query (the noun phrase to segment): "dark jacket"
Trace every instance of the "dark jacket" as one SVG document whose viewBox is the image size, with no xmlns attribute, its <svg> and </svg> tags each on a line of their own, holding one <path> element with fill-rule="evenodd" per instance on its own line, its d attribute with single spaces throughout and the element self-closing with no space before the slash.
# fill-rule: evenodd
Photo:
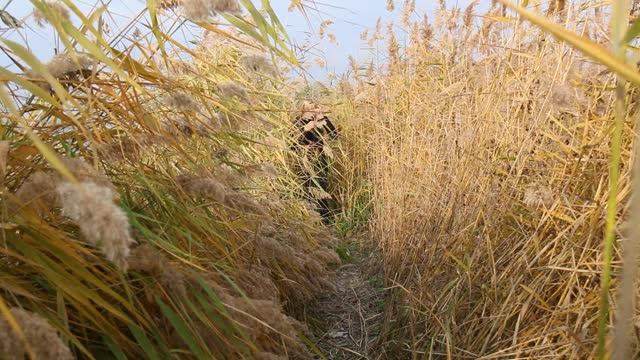
<svg viewBox="0 0 640 360">
<path fill-rule="evenodd" d="M 338 135 L 336 127 L 334 125 L 327 116 L 325 116 L 315 121 L 322 123 L 324 121 L 324 125 L 315 127 L 309 130 L 305 130 L 305 127 L 315 119 L 298 118 L 295 123 L 296 139 L 294 146 L 301 146 L 305 148 L 323 149 L 326 140 L 335 139 Z"/>
</svg>

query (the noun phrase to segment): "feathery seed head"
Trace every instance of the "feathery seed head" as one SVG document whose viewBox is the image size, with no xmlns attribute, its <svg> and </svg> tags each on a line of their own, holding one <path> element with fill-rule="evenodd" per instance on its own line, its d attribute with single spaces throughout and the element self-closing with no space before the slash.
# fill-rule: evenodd
<svg viewBox="0 0 640 360">
<path fill-rule="evenodd" d="M 183 3 L 183 13 L 186 18 L 192 21 L 197 22 L 204 21 L 208 19 L 212 15 L 212 11 L 210 7 L 209 0 L 185 0 Z"/>
<path fill-rule="evenodd" d="M 243 172 L 248 175 L 253 176 L 264 176 L 272 178 L 276 178 L 280 175 L 276 167 L 271 163 L 261 163 L 259 164 L 251 165 L 244 167 Z"/>
<path fill-rule="evenodd" d="M 165 101 L 167 105 L 177 110 L 184 111 L 189 111 L 198 112 L 200 108 L 198 103 L 193 100 L 193 96 L 185 92 L 179 91 L 165 97 Z"/>
<path fill-rule="evenodd" d="M 58 201 L 56 190 L 57 179 L 41 171 L 38 171 L 31 175 L 18 189 L 15 194 L 18 201 L 18 206 L 33 206 L 39 214 L 44 214 L 46 210 L 49 210 L 55 207 Z"/>
<path fill-rule="evenodd" d="M 312 186 L 306 188 L 306 190 L 310 195 L 312 198 L 317 200 L 330 199 L 332 198 L 332 196 L 324 190 L 320 188 Z"/>
<path fill-rule="evenodd" d="M 51 74 L 54 77 L 58 79 L 73 75 L 87 71 L 90 71 L 93 64 L 93 59 L 87 55 L 81 54 L 75 54 L 75 58 L 69 54 L 60 54 L 56 56 L 46 64 L 47 69 Z"/>
<path fill-rule="evenodd" d="M 318 35 L 321 39 L 325 37 L 324 36 L 326 32 L 327 27 L 335 23 L 331 20 L 325 20 L 320 23 L 320 24 L 318 32 Z"/>
<path fill-rule="evenodd" d="M 193 196 L 210 199 L 220 203 L 224 202 L 228 191 L 226 186 L 211 176 L 207 177 L 198 176 L 193 174 L 183 174 L 176 177 L 176 182 L 189 194 Z"/>
<path fill-rule="evenodd" d="M 230 208 L 242 213 L 258 215 L 262 216 L 266 216 L 267 214 L 266 208 L 254 200 L 239 192 L 229 193 L 225 198 L 225 204 Z"/>
<path fill-rule="evenodd" d="M 433 37 L 434 33 L 432 25 L 429 23 L 429 19 L 427 15 L 426 14 L 423 16 L 423 20 L 420 29 L 422 41 L 425 44 L 429 44 Z"/>
<path fill-rule="evenodd" d="M 52 11 L 53 15 L 61 18 L 69 20 L 70 18 L 70 14 L 69 10 L 62 2 L 55 0 L 48 0 L 44 1 L 44 5 L 48 7 Z M 35 21 L 40 27 L 44 27 L 46 23 L 51 23 L 50 19 L 39 9 L 37 7 L 33 12 L 33 17 Z"/>
<path fill-rule="evenodd" d="M 394 0 L 387 0 L 386 10 L 390 12 L 394 11 L 395 7 L 395 5 Z"/>
<path fill-rule="evenodd" d="M 472 26 L 473 18 L 474 15 L 473 12 L 475 8 L 478 4 L 478 0 L 474 0 L 465 8 L 463 24 L 468 28 Z"/>
<path fill-rule="evenodd" d="M 368 29 L 366 28 L 361 32 L 360 37 L 360 38 L 362 41 L 366 41 L 368 37 Z"/>
<path fill-rule="evenodd" d="M 554 85 L 551 91 L 551 95 L 550 102 L 551 108 L 554 113 L 561 113 L 561 112 L 573 110 L 575 106 L 581 104 L 581 96 L 579 96 L 574 88 L 567 84 L 561 85 Z"/>
<path fill-rule="evenodd" d="M 100 247 L 106 258 L 112 262 L 122 271 L 127 271 L 127 259 L 129 255 L 131 245 L 135 242 L 130 233 L 130 226 L 129 221 L 124 211 L 113 202 L 114 195 L 112 189 L 92 182 L 83 182 L 76 185 L 65 181 L 58 185 L 57 190 L 61 203 L 63 215 L 68 217 L 78 225 L 85 239 L 93 245 Z"/>
<path fill-rule="evenodd" d="M 75 157 L 74 158 L 63 156 L 59 156 L 59 159 L 76 178 L 78 180 L 82 182 L 91 182 L 110 189 L 113 193 L 113 201 L 119 201 L 119 196 L 110 180 L 105 173 L 86 162 L 83 158 Z"/>
<path fill-rule="evenodd" d="M 161 9 L 172 9 L 177 7 L 183 4 L 184 0 L 159 0 L 157 3 L 157 7 Z"/>
<path fill-rule="evenodd" d="M 237 0 L 185 0 L 182 2 L 183 8 L 183 12 L 186 18 L 193 21 L 206 21 L 209 17 L 218 13 L 225 13 L 237 15 L 242 15 L 242 10 Z"/>
<path fill-rule="evenodd" d="M 246 88 L 237 82 L 233 81 L 226 81 L 218 84 L 218 89 L 220 94 L 222 98 L 224 98 L 228 100 L 237 99 L 244 102 L 249 102 L 249 95 Z"/>
<path fill-rule="evenodd" d="M 166 256 L 150 245 L 146 244 L 134 248 L 131 252 L 129 259 L 129 269 L 135 271 L 144 272 L 158 279 L 161 285 L 172 290 L 176 293 L 184 296 L 186 294 L 185 279 L 178 269 L 174 266 Z"/>
<path fill-rule="evenodd" d="M 404 2 L 401 20 L 402 24 L 408 27 L 411 17 L 415 11 L 415 0 L 405 0 Z"/>
<path fill-rule="evenodd" d="M 25 340 L 34 354 L 36 359 L 73 360 L 72 353 L 60 338 L 54 328 L 43 318 L 37 314 L 15 307 L 10 309 L 11 315 L 19 327 Z M 0 353 L 9 360 L 21 360 L 28 358 L 23 340 L 4 317 L 0 317 Z"/>
<path fill-rule="evenodd" d="M 251 71 L 265 74 L 275 76 L 276 72 L 275 68 L 267 57 L 260 55 L 250 55 L 244 56 L 241 60 L 241 64 L 246 68 Z"/>
<path fill-rule="evenodd" d="M 238 0 L 209 0 L 211 5 L 211 9 L 212 9 L 214 13 L 226 13 L 236 15 L 242 15 L 242 10 Z"/>
</svg>

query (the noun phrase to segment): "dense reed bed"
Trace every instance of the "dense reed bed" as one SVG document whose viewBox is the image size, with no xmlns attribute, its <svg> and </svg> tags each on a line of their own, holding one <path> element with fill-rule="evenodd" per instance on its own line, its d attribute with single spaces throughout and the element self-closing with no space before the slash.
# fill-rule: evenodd
<svg viewBox="0 0 640 360">
<path fill-rule="evenodd" d="M 331 290 L 330 268 L 345 250 L 305 202 L 293 168 L 297 156 L 289 150 L 297 99 L 320 99 L 340 128 L 340 145 L 326 149 L 335 166 L 328 191 L 342 208 L 335 225 L 343 236 L 367 227 L 385 282 L 384 320 L 377 346 L 378 358 L 512 359 L 638 357 L 638 313 L 635 309 L 639 205 L 633 156 L 640 80 L 634 39 L 640 31 L 637 2 L 498 1 L 458 8 L 441 1 L 433 17 L 417 13 L 415 0 L 404 0 L 399 23 L 379 24 L 360 36 L 375 56 L 367 63 L 350 58 L 350 70 L 331 87 L 317 84 L 302 91 L 291 70 L 300 68 L 283 27 L 266 0 L 258 10 L 251 1 L 207 0 L 149 1 L 146 9 L 110 36 L 104 29 L 109 7 L 84 14 L 69 1 L 33 0 L 34 14 L 17 20 L 3 10 L 1 18 L 10 31 L 19 32 L 24 25 L 44 27 L 57 34 L 62 50 L 52 59 L 38 59 L 25 44 L 3 38 L 0 48 L 18 71 L 1 68 L 0 169 L 0 327 L 0 352 L 9 358 L 306 359 L 317 351 L 308 328 L 308 308 L 319 293 Z M 336 41 L 329 19 L 321 23 L 317 35 Z M 290 9 L 305 12 L 305 2 L 293 1 Z M 401 4 L 391 0 L 385 5 L 390 12 Z M 194 35 L 177 36 L 185 28 Z"/>
<path fill-rule="evenodd" d="M 476 9 L 477 1 L 466 8 L 448 7 L 443 1 L 432 19 L 415 13 L 415 2 L 405 0 L 401 24 L 387 24 L 380 20 L 375 30 L 361 34 L 374 53 L 385 53 L 369 63 L 355 64 L 339 90 L 344 102 L 339 111 L 345 120 L 346 147 L 353 156 L 344 167 L 359 175 L 356 190 L 370 195 L 371 234 L 382 255 L 387 291 L 384 337 L 379 350 L 391 358 L 581 359 L 606 355 L 598 352 L 599 315 L 603 316 L 604 332 L 614 324 L 614 315 L 602 298 L 602 289 L 612 274 L 612 286 L 603 293 L 616 309 L 622 246 L 632 226 L 627 222 L 631 189 L 631 155 L 637 106 L 637 89 L 619 82 L 617 96 L 615 72 L 635 76 L 631 66 L 624 66 L 624 57 L 600 66 L 607 59 L 610 40 L 608 21 L 616 15 L 607 4 L 595 2 L 528 2 L 527 17 L 533 24 L 496 2 L 486 14 Z M 613 229 L 611 259 L 607 258 L 604 229 Z M 621 313 L 635 329 L 638 312 Z M 623 336 L 637 345 L 637 330 Z M 638 288 L 632 285 L 625 289 L 633 300 Z M 405 46 L 396 36 L 402 32 L 409 34 Z M 585 41 L 565 36 L 570 31 Z M 615 117 L 616 100 L 621 117 Z M 353 197 L 355 191 L 347 191 L 344 197 Z"/>
<path fill-rule="evenodd" d="M 340 261 L 332 249 L 335 240 L 298 195 L 298 184 L 291 170 L 288 144 L 295 107 L 286 69 L 299 66 L 286 42 L 287 35 L 267 1 L 259 11 L 250 1 L 148 1 L 148 8 L 114 33 L 103 32 L 103 20 L 109 19 L 109 7 L 100 7 L 85 15 L 70 1 L 33 1 L 34 15 L 18 21 L 3 11 L 3 19 L 13 32 L 38 24 L 57 34 L 63 48 L 53 59 L 39 59 L 26 48 L 27 44 L 2 39 L 1 49 L 19 71 L 0 70 L 2 109 L 0 147 L 0 353 L 11 359 L 131 358 L 262 359 L 309 358 L 315 347 L 307 344 L 308 330 L 303 322 L 305 310 L 318 291 L 330 288 L 327 267 Z M 194 37 L 182 42 L 175 36 L 180 28 L 189 28 Z"/>
</svg>

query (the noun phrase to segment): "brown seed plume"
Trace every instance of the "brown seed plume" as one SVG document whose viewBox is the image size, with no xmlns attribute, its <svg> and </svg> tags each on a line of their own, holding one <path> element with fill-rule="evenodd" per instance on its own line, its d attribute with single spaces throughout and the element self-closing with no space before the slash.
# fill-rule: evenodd
<svg viewBox="0 0 640 360">
<path fill-rule="evenodd" d="M 25 340 L 36 359 L 73 360 L 72 353 L 60 338 L 54 328 L 43 318 L 36 314 L 15 307 L 10 309 L 11 315 L 17 324 L 24 337 L 24 342 L 5 318 L 0 317 L 0 354 L 8 360 L 23 360 L 28 357 L 25 345 Z"/>
</svg>

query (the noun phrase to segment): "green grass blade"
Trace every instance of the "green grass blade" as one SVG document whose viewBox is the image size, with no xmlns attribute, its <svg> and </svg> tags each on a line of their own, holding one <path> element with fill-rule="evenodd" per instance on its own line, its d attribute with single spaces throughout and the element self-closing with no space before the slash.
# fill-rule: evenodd
<svg viewBox="0 0 640 360">
<path fill-rule="evenodd" d="M 201 360 L 205 360 L 210 359 L 202 348 L 197 342 L 192 333 L 188 328 L 187 324 L 166 304 L 161 300 L 161 299 L 157 297 L 155 299 L 161 310 L 175 329 L 178 334 L 185 342 L 189 348 L 193 353 L 197 359 Z"/>
</svg>

